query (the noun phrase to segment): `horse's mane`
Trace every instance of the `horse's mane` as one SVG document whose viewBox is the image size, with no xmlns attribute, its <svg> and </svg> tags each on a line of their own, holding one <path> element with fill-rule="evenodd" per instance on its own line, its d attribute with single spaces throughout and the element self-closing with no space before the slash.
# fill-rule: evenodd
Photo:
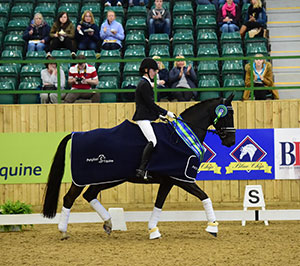
<svg viewBox="0 0 300 266">
<path fill-rule="evenodd" d="M 191 112 L 196 110 L 194 109 L 199 109 L 201 107 L 205 105 L 210 104 L 214 101 L 219 101 L 223 98 L 220 97 L 218 98 L 207 99 L 196 104 L 188 108 L 179 115 L 186 115 L 187 112 Z"/>
</svg>

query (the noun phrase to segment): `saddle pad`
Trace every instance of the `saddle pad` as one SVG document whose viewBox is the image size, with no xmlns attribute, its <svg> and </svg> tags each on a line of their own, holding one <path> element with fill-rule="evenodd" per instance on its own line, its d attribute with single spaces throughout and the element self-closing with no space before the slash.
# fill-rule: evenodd
<svg viewBox="0 0 300 266">
<path fill-rule="evenodd" d="M 71 157 L 71 169 L 73 182 L 79 186 L 117 182 L 131 177 L 135 177 L 136 171 L 140 163 L 143 150 L 147 143 L 146 139 L 137 125 L 127 120 L 114 128 L 106 129 L 100 129 L 84 132 L 72 132 Z M 187 182 L 194 182 L 197 174 L 197 170 L 200 164 L 199 160 L 188 146 L 179 137 L 171 125 L 163 123 L 152 123 L 153 128 L 157 138 L 157 143 L 148 166 L 147 171 L 159 173 Z"/>
</svg>

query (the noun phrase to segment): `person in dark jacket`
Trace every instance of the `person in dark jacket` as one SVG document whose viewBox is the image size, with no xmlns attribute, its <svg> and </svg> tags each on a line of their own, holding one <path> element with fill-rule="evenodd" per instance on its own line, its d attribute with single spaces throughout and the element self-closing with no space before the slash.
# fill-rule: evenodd
<svg viewBox="0 0 300 266">
<path fill-rule="evenodd" d="M 97 46 L 97 44 L 100 39 L 99 27 L 95 24 L 93 13 L 89 10 L 86 10 L 83 14 L 80 22 L 77 26 L 75 34 L 75 38 L 77 42 L 77 48 L 80 50 L 96 50 Z"/>
<path fill-rule="evenodd" d="M 23 35 L 23 39 L 28 42 L 28 46 L 27 50 L 30 51 L 43 51 L 48 43 L 50 38 L 49 36 L 50 30 L 50 26 L 45 22 L 41 13 L 36 13 L 30 25 L 28 26 Z"/>
<path fill-rule="evenodd" d="M 166 69 L 163 63 L 163 62 L 156 60 L 161 58 L 159 57 L 161 56 L 153 56 L 152 58 L 156 61 L 158 65 L 157 82 L 157 88 L 166 89 L 164 88 L 169 88 L 169 83 L 168 85 L 169 79 L 169 73 L 168 69 Z M 169 98 L 169 92 L 161 92 L 158 94 L 159 98 L 159 99 L 164 98 Z"/>
<path fill-rule="evenodd" d="M 189 101 L 196 97 L 197 93 L 192 91 L 191 89 L 196 87 L 197 78 L 194 70 L 190 64 L 187 68 L 186 63 L 186 61 L 183 60 L 174 62 L 174 66 L 171 70 L 169 74 L 169 83 L 171 84 L 171 88 L 185 89 L 182 91 L 178 91 L 172 92 L 173 98 L 179 101 Z M 179 55 L 175 57 L 178 58 L 184 59 L 184 56 Z"/>
<path fill-rule="evenodd" d="M 136 110 L 134 114 L 133 119 L 138 125 L 146 138 L 148 142 L 143 152 L 141 162 L 139 167 L 137 171 L 136 177 L 140 178 L 147 179 L 146 172 L 146 167 L 151 157 L 153 150 L 157 143 L 157 140 L 153 129 L 150 122 L 159 118 L 159 116 L 165 116 L 167 115 L 171 118 L 175 118 L 175 115 L 171 112 L 166 110 L 155 104 L 154 99 L 153 84 L 153 80 L 156 74 L 157 74 L 158 66 L 155 60 L 151 58 L 145 58 L 141 63 L 139 70 L 140 74 L 142 78 L 137 87 L 135 94 Z"/>
<path fill-rule="evenodd" d="M 234 32 L 239 30 L 240 14 L 240 9 L 238 5 L 233 2 L 233 0 L 226 0 L 226 3 L 219 9 L 218 18 L 218 23 L 220 27 L 220 31 L 225 33 L 230 32 Z"/>
</svg>

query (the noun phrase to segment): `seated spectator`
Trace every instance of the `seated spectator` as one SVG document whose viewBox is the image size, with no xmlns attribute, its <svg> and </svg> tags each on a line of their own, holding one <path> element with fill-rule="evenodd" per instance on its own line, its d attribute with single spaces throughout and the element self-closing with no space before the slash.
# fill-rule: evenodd
<svg viewBox="0 0 300 266">
<path fill-rule="evenodd" d="M 136 6 L 140 6 L 138 5 L 143 6 L 144 6 L 148 4 L 148 0 L 129 0 L 129 7 Z"/>
<path fill-rule="evenodd" d="M 122 6 L 123 4 L 123 0 L 107 0 L 104 5 L 105 6 Z"/>
<path fill-rule="evenodd" d="M 186 65 L 186 61 L 182 60 L 183 61 L 176 61 L 174 62 L 174 66 L 171 70 L 169 74 L 169 83 L 171 84 L 171 88 L 186 89 L 182 91 L 180 91 L 172 92 L 173 97 L 175 100 L 182 101 L 189 101 L 196 97 L 198 93 L 191 91 L 192 88 L 196 88 L 196 85 L 195 85 L 197 81 L 196 74 L 194 70 L 190 64 L 187 68 Z M 184 56 L 176 56 L 176 58 L 180 58 L 184 59 Z"/>
<path fill-rule="evenodd" d="M 246 32 L 254 29 L 256 30 L 256 34 L 251 34 L 251 37 L 253 37 L 257 34 L 261 34 L 262 37 L 263 35 L 263 28 L 265 27 L 267 19 L 266 18 L 266 12 L 264 8 L 262 6 L 261 0 L 251 0 L 251 3 L 248 9 L 247 15 L 246 18 L 246 22 L 245 24 L 241 26 L 240 33 L 243 39 L 243 36 L 244 38 Z"/>
<path fill-rule="evenodd" d="M 57 90 L 57 67 L 55 63 L 46 63 L 46 69 L 41 70 L 42 90 Z M 48 103 L 58 103 L 57 97 L 57 93 L 40 93 L 41 103 L 45 104 Z M 61 89 L 63 90 L 65 86 L 65 76 L 64 72 L 61 67 L 60 72 L 60 79 Z M 55 58 L 53 57 L 48 57 L 47 59 L 51 60 L 55 60 Z M 64 96 L 63 94 L 62 97 Z"/>
<path fill-rule="evenodd" d="M 152 58 L 156 61 L 158 65 L 157 82 L 157 88 L 162 88 L 160 89 L 169 88 L 169 83 L 168 85 L 169 77 L 169 72 L 161 61 L 158 61 L 156 60 L 161 58 L 158 56 L 153 56 Z M 169 95 L 171 93 L 167 92 L 160 92 L 159 95 L 159 99 L 164 98 L 170 98 Z"/>
<path fill-rule="evenodd" d="M 220 27 L 220 31 L 225 33 L 230 32 L 234 32 L 239 30 L 240 13 L 240 9 L 238 5 L 233 2 L 233 0 L 226 0 L 226 3 L 219 9 L 218 16 L 218 23 Z"/>
<path fill-rule="evenodd" d="M 81 20 L 76 29 L 75 36 L 77 43 L 77 48 L 80 50 L 96 50 L 97 48 L 97 44 L 100 39 L 99 29 L 97 25 L 95 24 L 94 17 L 91 11 L 90 10 L 86 10 L 83 14 Z"/>
<path fill-rule="evenodd" d="M 75 33 L 75 29 L 66 12 L 61 12 L 58 16 L 51 29 L 50 34 L 51 41 L 50 42 L 50 53 L 47 54 L 47 56 L 50 56 L 52 51 L 60 48 L 64 48 L 70 50 L 72 53 L 72 59 L 76 58 L 75 49 L 75 45 L 73 44 Z"/>
<path fill-rule="evenodd" d="M 87 91 L 98 84 L 98 76 L 95 67 L 86 63 L 78 63 L 78 64 L 71 66 L 69 70 L 69 75 L 68 82 L 71 86 L 71 90 L 82 89 L 87 90 Z M 85 93 L 67 93 L 64 100 L 65 103 L 74 103 L 78 98 L 87 99 L 91 99 L 92 103 L 100 103 L 100 93 L 87 92 Z M 80 60 L 84 60 L 87 58 L 83 55 L 80 55 L 75 58 Z"/>
<path fill-rule="evenodd" d="M 124 31 L 123 27 L 120 23 L 115 20 L 115 12 L 110 10 L 107 13 L 107 20 L 105 20 L 101 26 L 100 36 L 103 41 L 102 48 L 105 50 L 113 50 L 120 49 L 122 46 L 121 42 L 124 38 Z"/>
<path fill-rule="evenodd" d="M 197 4 L 202 5 L 208 5 L 212 4 L 215 5 L 217 11 L 219 6 L 218 0 L 197 0 Z"/>
<path fill-rule="evenodd" d="M 263 59 L 259 59 L 259 58 L 254 60 L 253 67 L 253 71 L 254 87 L 272 87 L 274 86 L 273 79 L 272 66 L 270 62 L 267 62 Z M 268 94 L 272 94 L 272 98 L 275 99 L 279 99 L 279 95 L 277 90 L 269 90 L 265 89 L 267 90 L 254 90 L 255 101 L 256 100 L 266 100 L 268 95 Z M 250 63 L 248 63 L 245 67 L 246 74 L 245 79 L 245 86 L 250 88 L 251 84 L 251 72 Z M 250 94 L 250 90 L 245 90 L 243 96 L 243 100 L 245 100 L 249 99 Z M 260 54 L 256 54 L 255 57 L 261 57 L 264 55 Z"/>
<path fill-rule="evenodd" d="M 27 50 L 30 51 L 41 51 L 45 50 L 45 48 L 50 38 L 49 39 L 50 26 L 45 22 L 41 13 L 36 13 L 30 25 L 28 26 L 23 35 L 23 39 L 28 42 L 28 46 Z"/>
<path fill-rule="evenodd" d="M 171 18 L 170 13 L 167 9 L 163 8 L 163 0 L 155 0 L 154 5 L 155 3 L 155 7 L 148 12 L 148 16 L 147 18 L 149 30 L 149 35 L 156 33 L 167 33 L 170 37 L 171 31 Z"/>
</svg>

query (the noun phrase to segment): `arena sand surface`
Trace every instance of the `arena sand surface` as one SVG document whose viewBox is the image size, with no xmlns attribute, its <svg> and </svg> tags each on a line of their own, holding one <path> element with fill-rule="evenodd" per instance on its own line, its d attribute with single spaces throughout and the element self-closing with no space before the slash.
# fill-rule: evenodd
<svg viewBox="0 0 300 266">
<path fill-rule="evenodd" d="M 158 225 L 162 234 L 162 239 L 154 240 L 148 240 L 147 223 L 127 223 L 128 231 L 115 231 L 109 236 L 102 231 L 102 224 L 69 224 L 69 231 L 71 237 L 67 240 L 61 241 L 56 225 L 36 225 L 32 228 L 28 227 L 22 232 L 0 233 L 0 265 L 85 265 L 200 265 L 300 265 L 300 221 L 289 222 L 270 222 L 270 226 L 266 226 L 261 222 L 250 222 L 243 228 L 239 222 L 221 222 L 219 228 L 219 236 L 215 238 L 204 231 L 206 223 L 202 222 L 162 222 Z"/>
</svg>

